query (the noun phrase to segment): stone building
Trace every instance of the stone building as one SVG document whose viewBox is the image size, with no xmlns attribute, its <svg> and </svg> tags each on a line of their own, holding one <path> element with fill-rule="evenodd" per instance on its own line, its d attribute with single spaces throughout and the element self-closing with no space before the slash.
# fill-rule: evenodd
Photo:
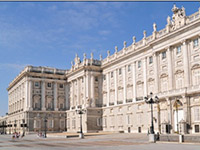
<svg viewBox="0 0 200 150">
<path fill-rule="evenodd" d="M 44 121 L 45 115 L 48 119 L 48 131 L 62 131 L 66 129 L 69 132 L 76 132 L 80 130 L 80 115 L 77 114 L 77 110 L 82 109 L 85 113 L 82 115 L 83 119 L 83 132 L 107 131 L 143 133 L 147 133 L 151 122 L 150 112 L 151 110 L 149 105 L 145 103 L 144 98 L 151 92 L 159 97 L 159 103 L 153 105 L 155 130 L 161 133 L 173 133 L 177 132 L 186 133 L 200 133 L 200 46 L 199 42 L 200 38 L 200 10 L 190 16 L 186 16 L 184 7 L 179 8 L 174 5 L 172 10 L 174 16 L 166 18 L 167 23 L 164 29 L 157 31 L 157 26 L 154 22 L 152 35 L 146 37 L 146 31 L 143 32 L 143 39 L 137 42 L 135 37 L 133 37 L 133 42 L 129 47 L 125 41 L 124 46 L 120 52 L 115 46 L 115 53 L 111 55 L 109 50 L 105 59 L 95 60 L 92 53 L 89 59 L 85 55 L 82 62 L 77 54 L 68 71 L 44 67 L 35 67 L 29 66 L 12 81 L 8 88 L 9 100 L 9 113 L 6 121 L 8 125 L 12 125 L 12 127 L 7 127 L 7 131 L 22 130 L 20 124 L 25 123 L 29 132 L 44 130 Z"/>
<path fill-rule="evenodd" d="M 25 129 L 27 133 L 28 132 L 36 132 L 43 131 L 45 126 L 45 117 L 47 121 L 46 125 L 49 131 L 64 131 L 66 127 L 65 122 L 66 113 L 65 112 L 68 107 L 67 98 L 66 94 L 68 89 L 67 89 L 65 73 L 66 70 L 61 70 L 53 68 L 45 67 L 39 67 L 27 66 L 10 84 L 8 88 L 8 98 L 9 104 L 8 109 L 7 128 L 7 133 L 20 132 L 22 133 Z"/>
</svg>

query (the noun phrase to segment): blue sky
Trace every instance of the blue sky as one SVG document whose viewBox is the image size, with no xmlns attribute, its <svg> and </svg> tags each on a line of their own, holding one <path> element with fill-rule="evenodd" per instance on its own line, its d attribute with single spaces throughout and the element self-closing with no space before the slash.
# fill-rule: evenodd
<svg viewBox="0 0 200 150">
<path fill-rule="evenodd" d="M 0 116 L 4 115 L 8 110 L 8 98 L 6 89 L 8 85 L 19 73 L 26 65 L 42 66 L 46 66 L 64 69 L 69 69 L 71 64 L 70 62 L 74 59 L 76 52 L 82 60 L 84 51 L 89 58 L 91 51 L 98 60 L 101 53 L 104 59 L 107 54 L 107 50 L 111 50 L 111 55 L 114 51 L 114 47 L 118 46 L 119 51 L 123 46 L 123 41 L 127 41 L 127 45 L 132 44 L 132 36 L 136 36 L 136 41 L 142 40 L 143 34 L 143 30 L 147 30 L 147 36 L 151 34 L 153 29 L 152 26 L 155 21 L 158 30 L 165 28 L 167 16 L 172 16 L 171 8 L 173 7 L 174 2 L 0 2 L 0 99 L 1 103 L 0 108 Z M 186 15 L 190 15 L 198 10 L 200 6 L 200 2 L 175 2 L 178 7 L 184 6 L 186 10 Z"/>
</svg>

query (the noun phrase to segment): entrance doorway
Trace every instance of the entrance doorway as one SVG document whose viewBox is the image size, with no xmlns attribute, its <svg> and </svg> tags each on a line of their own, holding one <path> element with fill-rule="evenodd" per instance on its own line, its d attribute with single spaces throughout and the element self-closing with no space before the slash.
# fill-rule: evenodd
<svg viewBox="0 0 200 150">
<path fill-rule="evenodd" d="M 174 104 L 174 130 L 175 132 L 179 132 L 179 123 L 184 117 L 184 113 L 182 107 L 183 105 L 180 100 L 176 100 Z"/>
</svg>

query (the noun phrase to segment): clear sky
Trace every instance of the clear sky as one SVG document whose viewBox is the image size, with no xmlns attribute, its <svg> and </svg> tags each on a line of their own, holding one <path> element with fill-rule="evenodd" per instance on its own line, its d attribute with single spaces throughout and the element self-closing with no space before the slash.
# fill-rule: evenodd
<svg viewBox="0 0 200 150">
<path fill-rule="evenodd" d="M 7 88 L 9 83 L 13 80 L 26 65 L 55 67 L 61 69 L 69 69 L 76 53 L 82 59 L 84 51 L 90 58 L 90 52 L 94 52 L 94 58 L 99 59 L 99 54 L 102 54 L 103 58 L 105 58 L 107 54 L 107 50 L 111 50 L 111 55 L 114 51 L 114 47 L 118 46 L 119 51 L 123 46 L 123 42 L 127 40 L 127 47 L 132 43 L 132 37 L 136 35 L 136 41 L 142 40 L 143 34 L 143 30 L 147 30 L 147 36 L 152 34 L 153 28 L 152 26 L 154 22 L 157 24 L 157 29 L 160 30 L 165 28 L 167 16 L 172 16 L 172 9 L 174 2 L 0 2 L 0 103 L 0 116 L 4 115 L 8 110 L 8 96 L 6 88 Z M 186 15 L 190 15 L 197 11 L 200 6 L 200 2 L 175 2 L 178 8 L 184 6 L 186 10 Z"/>
</svg>

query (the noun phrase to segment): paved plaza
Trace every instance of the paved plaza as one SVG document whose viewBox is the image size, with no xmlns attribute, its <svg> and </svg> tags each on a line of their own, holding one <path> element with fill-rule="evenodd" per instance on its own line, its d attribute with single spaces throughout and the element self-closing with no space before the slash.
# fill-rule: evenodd
<svg viewBox="0 0 200 150">
<path fill-rule="evenodd" d="M 43 138 L 38 138 L 35 134 L 33 135 L 28 135 L 23 138 L 16 139 L 12 139 L 10 135 L 0 135 L 0 150 L 9 150 L 13 149 L 18 150 L 46 150 L 44 149 L 53 150 L 88 150 L 92 149 L 99 150 L 122 150 L 120 149 L 129 150 L 167 150 L 172 149 L 179 150 L 199 150 L 200 148 L 200 143 L 198 144 L 192 144 L 186 143 L 188 144 L 170 143 L 163 143 L 159 142 L 155 143 L 148 143 L 148 138 L 146 134 L 111 134 L 107 135 L 89 136 L 84 138 L 86 139 L 73 138 L 53 137 L 49 137 L 45 139 Z"/>
</svg>

